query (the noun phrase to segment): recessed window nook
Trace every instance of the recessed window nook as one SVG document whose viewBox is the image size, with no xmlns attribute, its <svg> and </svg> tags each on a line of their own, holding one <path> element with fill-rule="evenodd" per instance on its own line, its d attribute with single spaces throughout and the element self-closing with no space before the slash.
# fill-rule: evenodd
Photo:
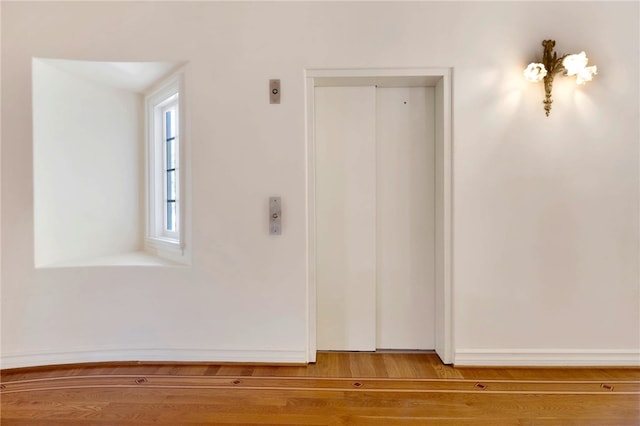
<svg viewBox="0 0 640 426">
<path fill-rule="evenodd" d="M 33 109 L 34 239 L 34 261 L 36 268 L 116 265 L 165 266 L 189 263 L 184 233 L 184 162 L 182 131 L 184 109 L 181 96 L 184 64 L 175 62 L 103 62 L 32 58 Z M 147 101 L 159 94 L 163 97 L 160 107 L 149 114 Z M 150 150 L 150 138 L 156 137 L 165 138 L 158 152 Z"/>
</svg>

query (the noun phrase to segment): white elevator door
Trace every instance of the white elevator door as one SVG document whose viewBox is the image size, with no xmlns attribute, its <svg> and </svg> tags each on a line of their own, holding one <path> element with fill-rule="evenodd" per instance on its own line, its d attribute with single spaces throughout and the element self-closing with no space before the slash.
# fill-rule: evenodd
<svg viewBox="0 0 640 426">
<path fill-rule="evenodd" d="M 322 350 L 374 351 L 376 347 L 376 198 L 375 87 L 323 87 L 315 90 L 316 161 L 316 237 L 317 262 L 316 269 L 317 291 L 317 347 Z"/>
<path fill-rule="evenodd" d="M 433 88 L 417 87 L 413 88 L 377 88 L 376 139 L 377 143 L 377 348 L 392 349 L 434 349 L 435 345 L 435 144 L 435 101 Z"/>
<path fill-rule="evenodd" d="M 315 92 L 317 281 L 317 346 L 319 350 L 373 351 L 377 348 L 392 349 L 433 349 L 435 332 L 434 237 L 434 88 L 381 88 L 368 87 L 316 87 Z"/>
</svg>

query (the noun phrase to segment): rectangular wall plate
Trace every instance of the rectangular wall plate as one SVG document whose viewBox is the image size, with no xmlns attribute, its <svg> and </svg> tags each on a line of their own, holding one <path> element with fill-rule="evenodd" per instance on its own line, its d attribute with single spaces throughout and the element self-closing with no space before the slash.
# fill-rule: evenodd
<svg viewBox="0 0 640 426">
<path fill-rule="evenodd" d="M 281 92 L 280 84 L 280 80 L 278 79 L 271 79 L 273 80 L 269 80 L 270 102 L 270 104 L 280 104 L 280 90 Z"/>
<path fill-rule="evenodd" d="M 281 197 L 270 197 L 269 202 L 269 235 L 281 235 L 282 230 L 281 227 L 281 214 L 282 216 L 281 207 Z"/>
</svg>

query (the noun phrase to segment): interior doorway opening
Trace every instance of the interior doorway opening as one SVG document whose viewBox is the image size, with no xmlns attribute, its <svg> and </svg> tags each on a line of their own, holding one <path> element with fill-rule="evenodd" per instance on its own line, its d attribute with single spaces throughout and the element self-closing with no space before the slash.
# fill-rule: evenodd
<svg viewBox="0 0 640 426">
<path fill-rule="evenodd" d="M 308 362 L 314 362 L 317 350 L 351 350 L 372 351 L 378 349 L 435 350 L 445 363 L 452 363 L 450 256 L 451 242 L 451 73 L 449 69 L 405 70 L 307 70 L 308 242 Z"/>
</svg>

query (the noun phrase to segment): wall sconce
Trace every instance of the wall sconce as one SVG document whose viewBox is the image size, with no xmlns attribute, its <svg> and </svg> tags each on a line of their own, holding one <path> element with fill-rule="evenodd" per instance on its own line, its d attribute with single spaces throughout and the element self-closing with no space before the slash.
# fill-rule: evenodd
<svg viewBox="0 0 640 426">
<path fill-rule="evenodd" d="M 531 82 L 535 82 L 544 81 L 545 91 L 544 107 L 546 116 L 549 116 L 552 102 L 551 95 L 554 76 L 562 71 L 564 76 L 576 76 L 576 83 L 581 85 L 593 79 L 593 76 L 597 74 L 597 66 L 587 66 L 588 60 L 584 51 L 577 54 L 562 55 L 559 59 L 556 52 L 554 52 L 555 40 L 544 40 L 542 43 L 544 50 L 541 63 L 530 63 L 524 71 L 524 75 L 527 80 Z"/>
</svg>

